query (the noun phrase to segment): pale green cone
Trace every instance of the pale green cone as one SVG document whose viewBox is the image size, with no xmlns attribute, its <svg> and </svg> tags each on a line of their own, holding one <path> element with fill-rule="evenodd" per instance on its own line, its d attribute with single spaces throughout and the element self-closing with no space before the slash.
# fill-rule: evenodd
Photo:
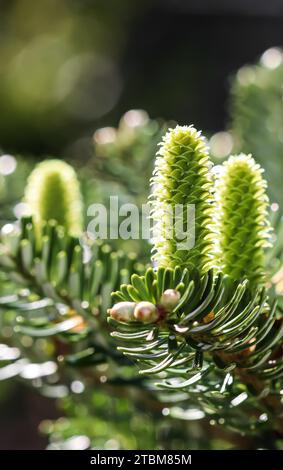
<svg viewBox="0 0 283 470">
<path fill-rule="evenodd" d="M 191 126 L 178 126 L 169 130 L 164 137 L 158 152 L 152 179 L 153 192 L 150 198 L 152 206 L 151 216 L 155 224 L 155 233 L 153 239 L 153 260 L 157 262 L 158 266 L 171 267 L 179 266 L 183 268 L 197 268 L 202 272 L 206 272 L 212 265 L 213 237 L 211 230 L 212 220 L 212 179 L 210 173 L 211 166 L 205 141 L 200 132 Z M 176 237 L 177 217 L 173 217 L 173 237 L 169 239 L 167 229 L 169 224 L 168 214 L 178 204 L 182 204 L 183 211 L 184 228 L 187 228 L 189 234 L 193 236 L 191 216 L 188 221 L 187 205 L 195 205 L 195 243 L 189 250 L 180 248 L 180 238 Z"/>
<path fill-rule="evenodd" d="M 47 160 L 42 162 L 37 165 L 29 177 L 25 192 L 24 200 L 30 211 L 36 226 L 40 229 L 44 221 L 55 220 L 65 228 L 66 232 L 73 236 L 79 236 L 83 228 L 83 209 L 82 198 L 76 173 L 71 166 L 63 161 L 62 160 Z"/>
<path fill-rule="evenodd" d="M 269 245 L 270 229 L 267 217 L 267 213 L 269 201 L 266 192 L 267 183 L 262 176 L 263 170 L 250 155 L 241 154 L 237 156 L 232 156 L 223 164 L 222 169 L 216 179 L 216 210 L 215 214 L 217 230 L 219 234 L 218 241 L 217 259 L 220 270 L 229 275 L 236 280 L 246 278 L 255 286 L 264 282 L 264 248 Z"/>
</svg>

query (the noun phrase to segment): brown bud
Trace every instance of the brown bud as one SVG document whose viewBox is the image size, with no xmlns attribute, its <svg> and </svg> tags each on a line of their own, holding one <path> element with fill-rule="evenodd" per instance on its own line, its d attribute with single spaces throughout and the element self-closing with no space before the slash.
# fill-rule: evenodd
<svg viewBox="0 0 283 470">
<path fill-rule="evenodd" d="M 143 302 L 138 303 L 135 308 L 134 313 L 135 319 L 144 323 L 154 323 L 159 317 L 159 315 L 158 310 L 156 306 L 150 302 L 146 301 L 141 301 Z"/>
<path fill-rule="evenodd" d="M 168 311 L 172 311 L 177 305 L 179 301 L 181 296 L 179 292 L 177 290 L 173 289 L 168 289 L 163 292 L 163 293 L 160 299 L 160 304 L 164 309 Z"/>
<path fill-rule="evenodd" d="M 134 316 L 134 312 L 136 304 L 135 302 L 131 302 L 123 301 L 125 302 L 120 302 L 114 305 L 108 312 L 110 316 L 114 319 L 118 321 L 127 322 L 133 321 L 135 319 Z"/>
<path fill-rule="evenodd" d="M 209 323 L 215 319 L 215 315 L 213 311 L 212 311 L 206 315 L 203 319 L 203 323 L 207 324 L 208 323 Z"/>
</svg>

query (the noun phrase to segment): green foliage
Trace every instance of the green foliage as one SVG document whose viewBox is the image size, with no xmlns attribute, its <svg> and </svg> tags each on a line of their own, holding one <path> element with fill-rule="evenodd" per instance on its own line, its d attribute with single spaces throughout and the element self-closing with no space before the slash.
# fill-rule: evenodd
<svg viewBox="0 0 283 470">
<path fill-rule="evenodd" d="M 155 303 L 160 315 L 158 320 L 151 323 L 118 321 L 110 316 L 109 322 L 114 330 L 112 335 L 119 344 L 118 350 L 138 364 L 140 375 L 153 378 L 155 392 L 161 401 L 169 397 L 171 402 L 182 400 L 181 409 L 190 416 L 190 408 L 195 407 L 199 413 L 224 422 L 230 429 L 251 435 L 270 430 L 270 425 L 280 430 L 280 422 L 275 422 L 279 408 L 283 369 L 280 348 L 282 344 L 283 330 L 282 322 L 276 320 L 276 301 L 270 307 L 265 289 L 250 292 L 247 281 L 236 283 L 223 274 L 213 275 L 212 271 L 200 278 L 198 271 L 190 272 L 167 268 L 160 268 L 154 273 L 150 267 L 145 276 L 133 276 L 130 285 L 121 286 L 121 290 L 113 294 L 114 300 L 139 302 L 146 298 Z M 164 312 L 159 303 L 164 288 L 172 288 L 181 293 L 180 300 L 172 311 Z M 247 414 L 254 417 L 246 419 Z"/>
<path fill-rule="evenodd" d="M 153 302 L 159 310 L 159 318 L 150 324 L 144 324 L 138 321 L 124 322 L 109 318 L 110 324 L 117 327 L 121 332 L 115 332 L 111 335 L 127 344 L 119 349 L 127 355 L 150 367 L 139 372 L 143 374 L 155 374 L 168 369 L 174 375 L 181 366 L 184 372 L 190 364 L 192 372 L 203 369 L 203 360 L 217 359 L 221 357 L 220 368 L 242 368 L 246 370 L 259 371 L 261 375 L 266 373 L 267 361 L 272 352 L 272 347 L 283 332 L 282 327 L 279 336 L 275 321 L 275 308 L 270 309 L 267 303 L 267 297 L 264 289 L 251 292 L 247 286 L 247 281 L 236 283 L 221 274 L 213 275 L 212 270 L 200 278 L 198 271 L 181 270 L 179 267 L 174 269 L 159 268 L 155 273 L 150 267 L 144 276 L 133 275 L 129 285 L 121 287 L 121 290 L 113 294 L 114 300 L 119 300 L 140 302 L 145 300 Z M 167 312 L 159 303 L 165 289 L 174 289 L 182 295 L 173 310 Z M 202 374 L 196 373 L 196 380 L 201 380 Z M 184 389 L 191 384 L 184 382 Z M 220 366 L 217 361 L 215 367 Z M 172 383 L 171 388 L 176 388 Z"/>
<path fill-rule="evenodd" d="M 264 53 L 259 64 L 242 67 L 238 72 L 233 82 L 231 93 L 230 113 L 231 117 L 231 130 L 234 140 L 234 152 L 252 153 L 257 161 L 265 168 L 267 180 L 269 184 L 269 193 L 273 201 L 279 203 L 282 210 L 283 198 L 282 191 L 283 169 L 282 161 L 283 149 L 282 133 L 283 129 L 282 98 L 283 74 L 282 52 L 277 49 L 270 49 Z"/>
<path fill-rule="evenodd" d="M 100 448 L 115 446 L 121 448 L 186 448 L 188 441 L 192 449 L 221 445 L 208 442 L 207 427 L 209 423 L 225 427 L 225 436 L 229 430 L 255 437 L 259 434 L 271 436 L 271 428 L 280 432 L 281 393 L 283 370 L 281 349 L 283 329 L 280 298 L 267 277 L 267 286 L 262 286 L 264 268 L 272 275 L 278 268 L 283 255 L 279 222 L 274 246 L 268 251 L 264 267 L 263 250 L 269 230 L 266 220 L 268 204 L 260 168 L 249 156 L 232 157 L 222 168 L 222 175 L 214 188 L 207 148 L 203 138 L 193 127 L 177 127 L 166 134 L 157 158 L 153 179 L 153 217 L 155 221 L 166 220 L 165 204 L 196 204 L 196 245 L 189 251 L 176 250 L 178 239 L 166 240 L 163 232 L 155 241 L 154 259 L 159 266 L 146 268 L 127 248 L 127 255 L 120 250 L 114 251 L 109 244 L 91 241 L 86 236 L 74 237 L 66 224 L 54 221 L 57 200 L 52 197 L 58 188 L 57 176 L 45 185 L 44 203 L 39 208 L 45 215 L 40 222 L 29 217 L 4 227 L 0 237 L 1 315 L 1 330 L 7 346 L 1 348 L 0 381 L 15 376 L 34 384 L 44 396 L 61 398 L 67 418 L 53 423 L 45 422 L 41 429 L 50 436 L 50 448 L 71 448 L 73 436 L 84 436 L 83 445 Z M 117 154 L 120 130 L 114 132 L 116 141 L 111 148 L 116 157 L 103 144 L 100 153 L 105 150 L 105 159 L 121 161 L 124 150 Z M 219 212 L 216 227 L 211 222 L 215 210 L 214 190 Z M 191 420 L 198 420 L 194 427 L 199 432 L 197 440 L 191 431 Z M 72 202 L 67 198 L 63 210 L 70 209 Z M 109 181 L 115 182 L 114 173 L 108 171 Z M 270 437 L 269 448 L 278 446 Z M 43 187 L 37 179 L 38 196 Z M 130 193 L 132 189 L 125 184 L 124 188 Z M 136 128 L 133 133 L 136 144 Z"/>
<path fill-rule="evenodd" d="M 216 241 L 219 245 L 217 254 L 219 267 L 222 272 L 229 275 L 235 280 L 248 279 L 254 288 L 264 282 L 264 250 L 268 245 L 268 240 L 270 236 L 270 229 L 267 219 L 268 199 L 266 195 L 266 183 L 262 176 L 263 171 L 250 155 L 232 156 L 224 163 L 216 181 L 216 187 L 215 196 L 216 202 L 215 217 L 217 221 L 216 227 L 217 236 Z"/>
<path fill-rule="evenodd" d="M 202 235 L 202 228 L 206 230 L 204 239 L 196 237 L 197 254 L 201 252 L 198 245 L 200 239 L 207 260 L 213 255 L 220 268 L 218 274 L 211 269 L 205 272 L 211 262 L 207 261 L 204 269 L 202 262 L 196 262 L 195 247 L 186 253 L 189 263 L 176 262 L 177 247 L 161 233 L 155 244 L 157 269 L 149 268 L 143 276 L 132 275 L 130 284 L 121 286 L 120 290 L 113 293 L 114 302 L 118 302 L 109 312 L 109 323 L 114 329 L 112 336 L 121 343 L 118 350 L 138 363 L 141 375 L 156 377 L 155 387 L 176 397 L 181 391 L 204 413 L 223 417 L 228 425 L 244 432 L 256 429 L 261 424 L 253 420 L 247 425 L 240 422 L 247 409 L 256 414 L 263 408 L 262 395 L 268 396 L 279 406 L 283 372 L 281 354 L 277 356 L 283 335 L 283 324 L 277 322 L 277 303 L 262 286 L 264 281 L 264 252 L 270 232 L 267 221 L 268 199 L 265 193 L 266 184 L 261 175 L 262 171 L 250 156 L 242 155 L 232 157 L 224 164 L 215 188 L 215 211 L 217 220 L 212 232 L 210 224 L 212 207 L 211 186 L 208 175 L 208 159 L 205 151 L 199 156 L 204 144 L 194 147 L 191 141 L 191 128 L 178 128 L 166 134 L 153 177 L 154 191 L 154 204 L 153 217 L 157 220 L 166 220 L 166 212 L 161 204 L 192 203 L 191 192 L 197 195 L 194 202 L 202 201 L 196 209 L 198 234 Z M 198 208 L 204 211 L 208 225 L 199 227 Z M 123 302 L 132 310 L 132 315 L 125 311 Z M 276 414 L 275 404 L 269 408 L 269 413 Z M 196 162 L 187 158 L 187 154 L 198 157 Z M 135 315 L 145 307 L 144 315 Z M 240 411 L 234 409 L 244 402 Z M 194 137 L 200 137 L 193 129 Z M 184 181 L 189 181 L 191 185 L 185 185 Z M 194 164 L 191 173 L 191 160 Z"/>
<path fill-rule="evenodd" d="M 16 329 L 18 333 L 28 335 L 32 337 L 51 337 L 63 334 L 77 341 L 93 333 L 97 327 L 105 321 L 104 314 L 110 304 L 110 294 L 113 289 L 129 279 L 129 275 L 135 268 L 135 257 L 130 253 L 127 257 L 122 252 L 117 253 L 111 252 L 110 246 L 97 243 L 88 247 L 87 241 L 83 244 L 66 233 L 62 227 L 51 221 L 44 225 L 40 234 L 42 242 L 39 246 L 36 242 L 36 230 L 31 219 L 27 218 L 22 220 L 22 226 L 19 231 L 15 226 L 13 232 L 7 237 L 3 235 L 0 245 L 0 267 L 5 276 L 4 281 L 11 287 L 1 299 L 1 308 L 9 309 L 23 312 L 23 317 L 16 316 Z"/>
<path fill-rule="evenodd" d="M 63 226 L 67 232 L 74 236 L 79 236 L 82 231 L 83 220 L 82 213 L 82 199 L 80 191 L 79 184 L 76 174 L 73 168 L 65 162 L 58 160 L 47 160 L 38 164 L 29 177 L 27 186 L 25 192 L 25 200 L 34 218 L 34 223 L 40 227 L 42 227 L 43 222 L 53 219 Z"/>
<path fill-rule="evenodd" d="M 210 230 L 212 209 L 211 205 L 212 199 L 212 180 L 209 174 L 210 166 L 208 150 L 203 137 L 194 127 L 178 126 L 176 128 L 169 130 L 164 137 L 157 155 L 152 181 L 153 192 L 152 197 L 152 218 L 155 223 L 153 258 L 159 266 L 163 266 L 187 268 L 197 267 L 203 273 L 211 266 L 212 234 Z M 195 236 L 195 245 L 189 250 L 182 245 L 183 240 L 180 236 L 180 229 L 188 234 L 191 241 Z M 187 210 L 189 205 L 195 206 L 195 234 L 193 234 L 193 217 L 189 215 Z M 183 224 L 181 228 L 179 221 L 180 215 L 175 210 L 177 205 L 182 205 Z M 168 232 L 168 227 L 173 233 Z"/>
</svg>

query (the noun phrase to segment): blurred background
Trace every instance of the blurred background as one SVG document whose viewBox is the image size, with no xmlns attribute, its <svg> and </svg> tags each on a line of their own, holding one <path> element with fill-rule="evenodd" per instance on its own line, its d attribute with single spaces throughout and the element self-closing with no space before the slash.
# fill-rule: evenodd
<svg viewBox="0 0 283 470">
<path fill-rule="evenodd" d="M 279 0 L 213 0 L 191 0 L 187 2 L 180 0 L 60 0 L 0 0 L 0 151 L 0 173 L 5 176 L 15 171 L 14 156 L 20 157 L 21 164 L 18 168 L 23 185 L 29 172 L 29 165 L 47 156 L 54 156 L 71 161 L 81 169 L 91 172 L 89 161 L 93 155 L 93 134 L 98 129 L 111 126 L 110 130 L 95 134 L 96 155 L 103 158 L 103 144 L 113 142 L 113 128 L 147 126 L 145 134 L 157 139 L 165 123 L 193 124 L 204 131 L 210 139 L 216 159 L 222 158 L 234 148 L 253 150 L 254 141 L 246 138 L 243 128 L 255 133 L 262 127 L 262 141 L 258 143 L 258 160 L 266 159 L 271 148 L 265 145 L 276 136 L 279 143 L 274 150 L 276 158 L 267 163 L 267 178 L 277 180 L 281 190 L 283 134 L 282 88 L 283 84 L 282 57 L 279 47 L 283 45 L 283 3 Z M 44 398 L 18 383 L 0 382 L 0 449 L 45 448 L 47 440 L 37 435 L 37 428 L 42 419 L 60 417 L 53 401 Z M 129 180 L 135 175 L 127 175 L 127 191 L 123 194 L 147 193 L 148 187 L 144 181 Z M 254 109 L 256 114 L 269 117 L 269 122 L 246 121 Z M 17 199 L 21 194 L 21 190 L 15 182 L 8 196 Z M 280 195 L 275 186 L 272 199 L 280 204 Z M 125 114 L 129 109 L 143 109 L 147 113 Z M 267 98 L 262 104 L 257 89 L 264 91 Z M 274 96 L 274 106 L 266 111 L 265 105 Z M 117 165 L 117 180 L 124 172 L 124 167 Z M 111 171 L 99 166 L 99 157 L 94 171 Z M 259 63 L 258 68 L 242 68 L 247 63 L 252 64 Z M 153 156 L 155 144 L 147 150 L 151 161 Z M 146 160 L 142 171 L 151 173 Z M 242 107 L 249 102 L 249 114 Z M 261 55 L 269 48 L 273 49 L 266 55 Z M 276 69 L 277 76 L 268 73 Z"/>
<path fill-rule="evenodd" d="M 116 124 L 123 113 L 132 107 L 146 109 L 150 116 L 192 123 L 206 131 L 214 132 L 225 127 L 227 119 L 227 103 L 230 77 L 242 64 L 255 61 L 265 49 L 282 44 L 283 6 L 281 0 L 259 1 L 192 0 L 186 3 L 181 0 L 106 1 L 70 0 L 43 0 L 36 2 L 29 0 L 1 0 L 0 63 L 0 98 L 1 106 L 0 143 L 5 151 L 40 155 L 47 154 L 69 156 L 76 152 L 83 159 L 87 150 L 87 142 L 95 127 Z"/>
</svg>

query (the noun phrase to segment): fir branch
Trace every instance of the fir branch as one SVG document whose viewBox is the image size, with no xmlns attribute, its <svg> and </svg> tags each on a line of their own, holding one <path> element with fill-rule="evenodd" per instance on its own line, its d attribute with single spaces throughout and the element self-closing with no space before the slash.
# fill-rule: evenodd
<svg viewBox="0 0 283 470">
<path fill-rule="evenodd" d="M 36 309 L 41 310 L 52 305 L 55 309 L 59 303 L 67 306 L 69 310 L 80 315 L 96 318 L 98 314 L 106 311 L 110 304 L 110 295 L 113 289 L 129 279 L 130 274 L 139 266 L 133 253 L 126 255 L 121 251 L 113 252 L 109 245 L 98 242 L 89 246 L 86 240 L 80 240 L 71 236 L 53 220 L 44 224 L 41 230 L 34 226 L 32 218 L 22 218 L 20 230 L 15 225 L 12 232 L 7 235 L 3 234 L 0 240 L 0 269 L 19 291 L 24 287 L 28 287 L 26 300 L 21 295 L 10 301 L 11 296 L 0 298 L 1 305 L 7 307 L 25 311 Z M 37 234 L 43 242 L 39 245 L 36 238 Z"/>
</svg>

